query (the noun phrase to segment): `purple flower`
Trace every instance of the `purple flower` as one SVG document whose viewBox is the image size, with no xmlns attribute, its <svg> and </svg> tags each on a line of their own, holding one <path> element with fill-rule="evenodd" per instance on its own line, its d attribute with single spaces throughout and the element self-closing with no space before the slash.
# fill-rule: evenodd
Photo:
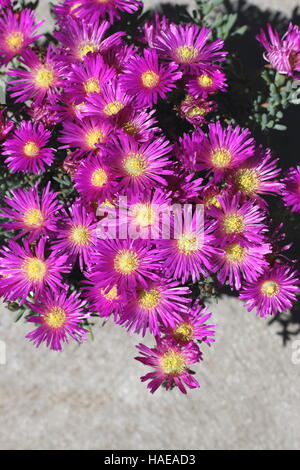
<svg viewBox="0 0 300 470">
<path fill-rule="evenodd" d="M 165 186 L 166 182 L 164 176 L 172 173 L 170 166 L 171 163 L 168 155 L 172 149 L 170 143 L 162 137 L 158 137 L 148 142 L 139 144 L 133 138 L 126 135 L 121 135 L 106 146 L 108 154 L 107 159 L 107 163 L 110 167 L 115 178 L 121 178 L 118 184 L 120 193 L 124 193 L 128 195 L 149 192 L 151 188 L 159 186 Z"/>
<path fill-rule="evenodd" d="M 264 54 L 265 60 L 269 62 L 273 68 L 277 70 L 280 73 L 289 75 L 296 78 L 300 78 L 299 71 L 300 73 L 300 32 L 298 26 L 294 25 L 290 23 L 287 31 L 281 39 L 278 32 L 273 30 L 269 23 L 267 26 L 267 31 L 268 35 L 262 30 L 256 37 L 259 42 L 263 45 L 266 50 Z"/>
<path fill-rule="evenodd" d="M 149 282 L 149 287 L 146 289 L 142 288 L 138 288 L 136 292 L 132 292 L 128 300 L 124 305 L 119 323 L 126 327 L 132 333 L 141 333 L 144 337 L 148 329 L 151 334 L 155 335 L 159 334 L 160 326 L 169 327 L 174 327 L 181 319 L 180 313 L 187 311 L 186 305 L 191 302 L 188 297 L 191 293 L 189 289 L 180 285 L 177 281 L 169 280 L 162 278 L 160 280 Z"/>
<path fill-rule="evenodd" d="M 206 98 L 208 95 L 213 94 L 220 90 L 224 92 L 227 86 L 226 77 L 223 71 L 218 68 L 214 67 L 207 67 L 199 70 L 194 76 L 187 80 L 187 89 L 190 94 L 197 98 L 202 97 Z"/>
<path fill-rule="evenodd" d="M 200 30 L 199 26 L 189 24 L 183 25 L 179 25 L 171 24 L 167 29 L 159 32 L 154 41 L 154 46 L 158 51 L 159 55 L 163 58 L 174 62 L 181 65 L 184 70 L 189 69 L 194 66 L 200 67 L 204 67 L 214 61 L 223 61 L 228 53 L 221 50 L 225 41 L 219 39 L 211 43 L 207 43 L 212 30 L 203 26 Z"/>
<path fill-rule="evenodd" d="M 34 312 L 38 314 L 27 316 L 27 321 L 40 325 L 36 329 L 25 336 L 33 342 L 37 348 L 41 343 L 46 342 L 47 347 L 53 350 L 62 351 L 61 343 L 69 343 L 69 337 L 81 344 L 86 338 L 87 330 L 81 327 L 82 322 L 88 317 L 83 308 L 85 303 L 80 298 L 78 293 L 74 292 L 69 295 L 64 290 L 53 292 L 46 289 L 43 293 L 42 302 L 38 302 L 29 305 Z"/>
<path fill-rule="evenodd" d="M 142 56 L 136 55 L 131 59 L 128 65 L 119 77 L 121 85 L 128 94 L 136 99 L 139 106 L 151 106 L 157 103 L 158 97 L 165 99 L 166 97 L 166 93 L 176 87 L 176 81 L 180 79 L 182 75 L 182 73 L 178 71 L 178 67 L 175 63 L 163 64 L 159 63 L 157 54 L 155 50 L 149 50 L 145 49 Z"/>
<path fill-rule="evenodd" d="M 66 121 L 65 120 L 59 141 L 65 144 L 62 148 L 77 148 L 80 155 L 85 153 L 97 151 L 98 145 L 99 144 L 106 142 L 113 129 L 109 122 L 103 120 L 95 117 L 91 118 L 85 118 L 81 120 L 77 120 L 76 122 Z"/>
<path fill-rule="evenodd" d="M 117 284 L 121 292 L 124 288 L 134 289 L 138 286 L 148 289 L 150 279 L 156 279 L 155 270 L 160 268 L 160 264 L 158 256 L 156 252 L 149 248 L 149 244 L 145 241 L 139 239 L 135 240 L 126 239 L 122 240 L 106 239 L 108 240 L 99 240 L 94 254 L 91 260 L 93 266 L 91 272 L 96 273 L 95 280 L 108 291 Z"/>
<path fill-rule="evenodd" d="M 115 77 L 116 73 L 114 69 L 105 64 L 101 55 L 88 54 L 84 59 L 82 63 L 78 63 L 72 64 L 72 70 L 69 76 L 67 91 L 69 94 L 74 96 L 81 102 L 85 101 L 86 97 L 94 93 L 101 93 L 103 85 L 106 84 Z"/>
<path fill-rule="evenodd" d="M 54 34 L 56 38 L 67 50 L 66 60 L 70 62 L 82 61 L 87 54 L 97 52 L 101 53 L 112 46 L 120 44 L 120 38 L 125 34 L 122 32 L 117 32 L 104 39 L 104 37 L 108 30 L 110 25 L 107 21 L 88 23 L 69 17 L 63 22 L 62 27 L 59 31 Z"/>
<path fill-rule="evenodd" d="M 269 149 L 265 150 L 261 147 L 258 147 L 255 152 L 255 156 L 248 159 L 232 172 L 231 179 L 235 190 L 240 191 L 245 196 L 257 199 L 260 201 L 265 201 L 258 195 L 271 194 L 277 195 L 281 193 L 283 186 L 277 179 L 281 171 L 277 166 L 279 159 L 272 159 L 272 155 Z"/>
<path fill-rule="evenodd" d="M 6 197 L 2 200 L 8 207 L 3 207 L 0 215 L 9 220 L 0 224 L 2 227 L 8 230 L 20 230 L 19 236 L 27 234 L 30 242 L 39 237 L 48 234 L 53 234 L 56 232 L 58 217 L 58 212 L 60 208 L 60 203 L 56 200 L 57 193 L 50 191 L 50 181 L 42 192 L 40 198 L 37 186 L 28 190 L 18 188 L 11 192 L 10 197 Z"/>
<path fill-rule="evenodd" d="M 24 52 L 21 64 L 27 68 L 27 70 L 19 69 L 12 69 L 6 73 L 16 78 L 8 82 L 9 86 L 9 91 L 16 102 L 24 102 L 32 98 L 37 106 L 47 97 L 51 102 L 59 92 L 59 88 L 64 86 L 63 74 L 65 73 L 63 64 L 60 55 L 56 53 L 51 43 L 47 49 L 45 56 L 42 61 L 30 48 Z"/>
<path fill-rule="evenodd" d="M 297 272 L 296 272 L 288 266 L 281 265 L 267 270 L 257 279 L 252 283 L 250 279 L 245 284 L 240 294 L 240 298 L 244 300 L 247 310 L 250 311 L 255 307 L 257 315 L 264 317 L 278 313 L 282 313 L 291 308 L 296 301 L 296 294 L 300 292 L 299 285 L 299 278 Z"/>
<path fill-rule="evenodd" d="M 217 199 L 220 205 L 220 208 L 212 206 L 210 210 L 209 215 L 217 220 L 217 228 L 216 235 L 222 246 L 234 241 L 241 241 L 259 244 L 264 238 L 264 234 L 268 230 L 264 222 L 266 215 L 261 210 L 259 206 L 250 201 L 243 201 L 239 193 L 234 195 L 227 192 L 224 192 L 222 196 L 218 196 Z"/>
<path fill-rule="evenodd" d="M 107 199 L 111 199 L 115 193 L 115 188 L 116 184 L 112 176 L 110 167 L 104 164 L 99 155 L 91 155 L 91 156 L 83 160 L 78 167 L 74 176 L 75 187 L 84 201 L 88 203 L 97 201 L 98 202 L 102 202 Z"/>
<path fill-rule="evenodd" d="M 241 289 L 242 281 L 245 280 L 254 281 L 261 275 L 268 266 L 268 263 L 264 256 L 271 253 L 271 245 L 268 243 L 261 243 L 258 245 L 241 242 L 233 242 L 225 246 L 223 254 L 217 255 L 213 261 L 218 271 L 217 278 L 223 286 L 228 279 L 229 285 L 237 290 Z"/>
<path fill-rule="evenodd" d="M 11 59 L 17 55 L 22 55 L 29 45 L 43 35 L 36 35 L 37 30 L 44 22 L 43 20 L 36 24 L 34 13 L 29 9 L 24 9 L 17 13 L 7 9 L 0 18 L 0 65 L 7 64 Z"/>
<path fill-rule="evenodd" d="M 19 299 L 24 304 L 29 293 L 33 291 L 38 298 L 43 293 L 44 287 L 47 286 L 51 289 L 56 292 L 58 287 L 62 287 L 62 273 L 66 273 L 70 271 L 70 267 L 67 263 L 68 255 L 61 255 L 51 250 L 49 256 L 45 257 L 45 245 L 46 241 L 43 237 L 32 250 L 27 240 L 23 240 L 23 246 L 21 246 L 13 240 L 10 241 L 8 246 L 4 246 L 1 250 L 0 263 L 0 288 L 5 300 L 13 301 Z"/>
<path fill-rule="evenodd" d="M 248 158 L 254 156 L 254 139 L 252 138 L 248 129 L 242 130 L 238 125 L 234 128 L 230 125 L 225 129 L 221 127 L 220 121 L 209 125 L 208 138 L 203 138 L 200 133 L 200 137 L 199 147 L 197 151 L 197 169 L 213 170 L 215 178 L 218 179 L 224 174 L 224 171 L 238 167 Z"/>
<path fill-rule="evenodd" d="M 153 394 L 164 382 L 167 390 L 176 385 L 182 393 L 186 394 L 186 386 L 190 388 L 198 388 L 200 385 L 189 371 L 191 365 L 198 362 L 202 357 L 198 347 L 194 343 L 190 342 L 186 346 L 180 347 L 173 341 L 165 339 L 156 338 L 157 345 L 152 349 L 140 343 L 137 347 L 141 356 L 134 358 L 146 365 L 148 365 L 155 370 L 140 378 L 142 382 L 150 380 L 148 387 Z"/>
<path fill-rule="evenodd" d="M 197 300 L 194 305 L 186 312 L 180 313 L 181 318 L 180 321 L 175 328 L 161 328 L 161 332 L 172 337 L 181 345 L 185 345 L 195 340 L 204 342 L 210 346 L 214 342 L 215 330 L 216 324 L 207 324 L 207 321 L 211 318 L 212 314 L 207 312 L 207 308 L 203 308 Z"/>
<path fill-rule="evenodd" d="M 3 154 L 8 156 L 5 161 L 10 171 L 13 173 L 20 171 L 32 173 L 38 173 L 45 170 L 45 165 L 50 166 L 54 159 L 54 149 L 46 147 L 47 144 L 51 136 L 51 132 L 45 129 L 43 125 L 30 122 L 31 121 L 21 121 L 19 128 L 15 130 L 14 134 L 4 142 L 4 150 Z"/>
</svg>

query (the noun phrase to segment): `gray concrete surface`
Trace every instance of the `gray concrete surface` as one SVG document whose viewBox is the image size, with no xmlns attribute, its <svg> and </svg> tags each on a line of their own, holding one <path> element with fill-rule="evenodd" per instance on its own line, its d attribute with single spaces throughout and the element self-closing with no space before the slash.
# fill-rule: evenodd
<svg viewBox="0 0 300 470">
<path fill-rule="evenodd" d="M 0 449 L 210 449 L 298 449 L 300 445 L 300 418 L 299 414 L 300 386 L 300 365 L 292 364 L 293 342 L 283 349 L 278 323 L 268 327 L 267 322 L 246 311 L 237 299 L 225 298 L 220 303 L 210 305 L 218 326 L 216 343 L 211 349 L 205 348 L 204 362 L 197 367 L 197 375 L 202 389 L 193 391 L 186 397 L 175 391 L 171 392 L 159 391 L 152 397 L 138 378 L 147 370 L 133 359 L 138 337 L 129 337 L 125 330 L 112 324 L 95 330 L 95 340 L 80 347 L 71 345 L 62 353 L 50 352 L 43 347 L 37 350 L 23 338 L 31 326 L 21 323 L 13 324 L 13 314 L 3 307 L 0 311 L 0 341 L 6 344 L 7 365 L 0 365 Z M 300 2 L 294 1 L 265 0 L 252 3 L 288 10 Z M 40 17 L 44 17 L 47 2 L 40 2 Z"/>
</svg>

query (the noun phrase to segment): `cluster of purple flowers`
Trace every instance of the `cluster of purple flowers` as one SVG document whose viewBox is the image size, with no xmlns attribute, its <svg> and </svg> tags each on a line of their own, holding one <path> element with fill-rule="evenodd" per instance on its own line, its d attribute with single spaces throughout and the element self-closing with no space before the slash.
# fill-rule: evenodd
<svg viewBox="0 0 300 470">
<path fill-rule="evenodd" d="M 210 121 L 207 116 L 217 108 L 216 93 L 226 91 L 227 81 L 221 65 L 226 57 L 222 39 L 211 41 L 209 29 L 191 24 L 177 25 L 158 15 L 140 27 L 131 45 L 125 41 L 125 32 L 112 32 L 111 27 L 121 15 L 137 12 L 143 5 L 138 0 L 66 0 L 54 8 L 57 44 L 35 51 L 31 46 L 39 37 L 33 12 L 27 9 L 15 12 L 9 1 L 4 2 L 0 15 L 0 62 L 6 66 L 14 57 L 19 57 L 19 67 L 7 70 L 10 77 L 8 89 L 11 99 L 24 104 L 28 118 L 14 124 L 1 113 L 0 135 L 6 166 L 13 173 L 30 173 L 39 174 L 51 170 L 57 157 L 64 155 L 63 170 L 70 175 L 77 194 L 75 202 L 66 201 L 62 203 L 51 187 L 51 178 L 46 186 L 14 190 L 5 199 L 1 210 L 2 228 L 13 231 L 12 241 L 2 248 L 0 256 L 0 293 L 4 300 L 24 303 L 35 313 L 27 318 L 38 327 L 26 336 L 38 346 L 44 341 L 51 349 L 60 350 L 69 337 L 81 343 L 87 336 L 85 323 L 92 314 L 112 319 L 131 333 L 152 334 L 156 342 L 154 349 L 139 344 L 139 361 L 154 369 L 143 377 L 152 393 L 162 384 L 168 389 L 177 386 L 182 392 L 199 386 L 189 367 L 203 358 L 199 343 L 212 344 L 216 326 L 210 323 L 211 315 L 199 300 L 192 301 L 192 286 L 209 276 L 239 292 L 248 309 L 263 317 L 284 311 L 292 306 L 299 291 L 297 274 L 290 261 L 282 263 L 273 243 L 267 203 L 263 195 L 283 195 L 284 201 L 295 210 L 300 210 L 300 170 L 294 170 L 281 182 L 278 164 L 269 151 L 258 146 L 247 129 Z M 162 206 L 168 211 L 175 204 L 203 204 L 205 221 L 199 232 L 195 212 L 174 238 L 146 237 L 102 238 L 98 236 L 99 212 L 120 209 L 125 195 L 130 209 L 130 220 L 139 234 L 155 226 Z M 170 142 L 162 130 L 157 109 L 159 103 L 167 100 L 174 104 L 174 112 L 191 130 Z M 70 279 L 75 268 L 80 270 L 83 279 L 76 292 L 70 289 Z"/>
</svg>

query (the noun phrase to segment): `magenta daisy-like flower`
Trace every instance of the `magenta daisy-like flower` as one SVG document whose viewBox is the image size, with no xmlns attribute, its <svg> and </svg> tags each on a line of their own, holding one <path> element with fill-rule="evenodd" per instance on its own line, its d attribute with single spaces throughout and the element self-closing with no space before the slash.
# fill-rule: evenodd
<svg viewBox="0 0 300 470">
<path fill-rule="evenodd" d="M 25 66 L 28 70 L 18 69 L 13 69 L 7 72 L 7 74 L 17 78 L 9 82 L 9 90 L 12 98 L 14 98 L 16 102 L 24 102 L 29 99 L 33 98 L 36 105 L 40 105 L 43 100 L 46 97 L 51 100 L 58 94 L 58 89 L 64 85 L 63 75 L 64 71 L 64 67 L 61 60 L 61 56 L 56 53 L 52 45 L 50 44 L 43 59 L 41 59 L 30 49 L 24 52 L 21 64 Z"/>
<path fill-rule="evenodd" d="M 151 106 L 157 103 L 158 98 L 166 98 L 166 93 L 172 90 L 176 85 L 176 81 L 180 79 L 182 75 L 175 63 L 163 64 L 159 63 L 157 54 L 155 50 L 149 50 L 145 49 L 142 56 L 136 55 L 132 58 L 128 65 L 120 76 L 120 82 L 126 92 L 131 96 L 136 97 L 138 106 Z"/>
<path fill-rule="evenodd" d="M 62 2 L 57 5 L 53 5 L 53 14 L 56 19 L 57 23 L 65 21 L 68 17 L 81 18 L 82 18 L 82 7 L 84 3 L 78 0 L 63 0 Z"/>
<path fill-rule="evenodd" d="M 157 126 L 157 120 L 152 116 L 156 113 L 154 109 L 147 111 L 139 110 L 135 108 L 127 106 L 122 110 L 118 113 L 116 121 L 116 127 L 135 139 L 140 142 L 144 142 L 149 140 L 160 130 Z"/>
<path fill-rule="evenodd" d="M 141 356 L 134 358 L 144 364 L 152 367 L 155 370 L 140 378 L 142 382 L 151 380 L 147 386 L 153 394 L 164 382 L 167 390 L 176 385 L 182 393 L 186 394 L 186 386 L 192 389 L 200 386 L 189 370 L 191 365 L 197 363 L 202 357 L 198 347 L 192 342 L 182 347 L 179 346 L 173 341 L 165 339 L 156 338 L 157 345 L 152 349 L 140 343 L 137 347 Z"/>
<path fill-rule="evenodd" d="M 86 0 L 82 3 L 81 16 L 90 22 L 96 22 L 99 18 L 104 19 L 108 17 L 110 22 L 113 23 L 115 19 L 120 19 L 120 12 L 134 13 L 141 8 L 143 4 L 141 1 L 135 0 Z"/>
<path fill-rule="evenodd" d="M 265 215 L 261 210 L 259 206 L 253 203 L 253 201 L 243 201 L 240 194 L 233 195 L 225 191 L 222 196 L 216 197 L 221 207 L 219 208 L 213 205 L 210 209 L 210 215 L 217 220 L 217 228 L 216 235 L 222 246 L 223 245 L 235 241 L 241 241 L 259 244 L 264 238 L 264 234 L 267 230 L 265 223 Z"/>
<path fill-rule="evenodd" d="M 61 42 L 62 45 L 66 47 L 67 51 L 66 59 L 71 62 L 82 61 L 87 54 L 97 52 L 101 53 L 107 49 L 120 44 L 121 38 L 124 34 L 123 32 L 117 32 L 105 38 L 104 38 L 110 26 L 110 25 L 107 21 L 88 23 L 69 17 L 63 23 L 61 30 L 55 33 L 56 39 Z"/>
<path fill-rule="evenodd" d="M 87 97 L 87 102 L 84 108 L 84 112 L 88 115 L 100 117 L 109 120 L 115 121 L 121 111 L 125 109 L 129 104 L 132 105 L 132 98 L 127 95 L 121 87 L 119 80 L 112 80 L 110 84 L 103 85 L 102 92 L 101 94 L 92 94 Z"/>
<path fill-rule="evenodd" d="M 98 280 L 99 274 L 87 272 L 85 275 L 87 279 L 84 283 L 84 297 L 87 299 L 90 310 L 101 317 L 107 319 L 108 319 L 112 314 L 116 323 L 119 319 L 126 301 L 125 291 L 120 292 L 117 285 L 113 285 L 109 290 L 107 286 Z"/>
<path fill-rule="evenodd" d="M 0 262 L 0 289 L 5 300 L 13 301 L 19 299 L 24 303 L 29 293 L 33 291 L 37 297 L 43 292 L 45 286 L 49 286 L 56 293 L 58 286 L 62 287 L 62 274 L 70 271 L 70 267 L 67 263 L 68 255 L 61 255 L 51 250 L 49 256 L 45 257 L 45 245 L 46 241 L 43 237 L 37 244 L 35 248 L 31 248 L 28 240 L 23 240 L 23 246 L 21 246 L 13 240 L 10 241 L 8 246 L 4 246 L 1 251 Z"/>
<path fill-rule="evenodd" d="M 175 214 L 174 223 L 174 237 L 167 240 L 162 240 L 159 242 L 159 253 L 162 260 L 164 269 L 168 276 L 172 276 L 176 279 L 182 279 L 184 284 L 191 276 L 193 282 L 199 280 L 202 274 L 207 276 L 208 272 L 212 272 L 216 269 L 212 261 L 212 256 L 223 252 L 216 247 L 216 239 L 214 233 L 215 227 L 215 223 L 211 223 L 205 225 L 201 214 L 196 211 L 191 217 L 185 215 L 182 221 L 182 214 Z"/>
<path fill-rule="evenodd" d="M 19 128 L 15 130 L 13 135 L 6 140 L 3 145 L 4 147 L 3 155 L 8 155 L 5 161 L 10 171 L 13 173 L 20 171 L 32 173 L 38 173 L 45 170 L 45 166 L 50 166 L 54 159 L 54 149 L 46 147 L 47 144 L 51 136 L 51 132 L 45 129 L 43 125 L 30 122 L 31 121 L 21 121 Z"/>
<path fill-rule="evenodd" d="M 3 16 L 0 16 L 0 65 L 6 64 L 14 57 L 23 53 L 30 44 L 43 35 L 36 34 L 38 28 L 42 25 L 44 21 L 40 21 L 36 25 L 34 13 L 29 9 L 24 9 L 17 13 L 10 10 L 3 11 Z"/>
<path fill-rule="evenodd" d="M 199 169 L 214 170 L 214 175 L 218 180 L 224 173 L 224 171 L 240 166 L 246 159 L 253 156 L 255 150 L 254 143 L 254 139 L 252 138 L 248 129 L 242 130 L 238 125 L 234 128 L 230 125 L 224 130 L 219 122 L 217 122 L 209 125 L 209 130 L 207 139 L 200 139 L 200 144 L 197 155 L 197 168 Z"/>
<path fill-rule="evenodd" d="M 81 327 L 81 323 L 89 316 L 84 311 L 84 303 L 80 298 L 78 293 L 74 292 L 68 295 L 67 291 L 62 290 L 54 293 L 52 291 L 45 289 L 41 301 L 34 304 L 30 304 L 31 309 L 37 314 L 27 316 L 27 321 L 37 324 L 39 326 L 34 330 L 25 336 L 33 342 L 36 347 L 39 347 L 41 343 L 45 342 L 48 347 L 53 350 L 61 351 L 62 347 L 61 343 L 68 343 L 70 338 L 80 343 L 87 339 L 87 330 Z"/>
<path fill-rule="evenodd" d="M 0 215 L 9 221 L 1 223 L 2 227 L 8 230 L 20 230 L 20 236 L 27 234 L 30 242 L 42 235 L 55 232 L 58 218 L 58 211 L 60 208 L 60 204 L 56 199 L 57 194 L 51 191 L 49 182 L 42 192 L 40 198 L 37 186 L 26 190 L 19 188 L 11 192 L 10 197 L 6 197 L 2 200 L 8 207 L 2 207 Z"/>
<path fill-rule="evenodd" d="M 299 280 L 298 273 L 288 266 L 281 265 L 265 271 L 262 276 L 253 282 L 247 281 L 240 294 L 240 298 L 243 300 L 248 311 L 250 311 L 255 307 L 257 315 L 264 317 L 278 313 L 282 313 L 291 308 L 296 301 L 296 294 L 300 292 L 299 285 Z"/>
<path fill-rule="evenodd" d="M 97 223 L 94 214 L 90 213 L 79 203 L 74 203 L 69 209 L 69 214 L 65 213 L 57 230 L 56 235 L 56 239 L 52 245 L 55 249 L 59 250 L 63 253 L 67 253 L 71 258 L 74 264 L 78 256 L 81 269 L 83 269 L 83 266 L 89 264 L 91 256 L 95 250 L 97 239 Z"/>
<path fill-rule="evenodd" d="M 73 64 L 71 73 L 69 76 L 67 92 L 75 96 L 81 102 L 85 101 L 87 96 L 94 93 L 101 93 L 101 90 L 104 84 L 106 84 L 116 76 L 115 70 L 104 63 L 102 56 L 93 54 L 88 54 L 84 59 L 82 63 Z"/>
<path fill-rule="evenodd" d="M 239 191 L 245 196 L 256 198 L 260 194 L 280 194 L 284 186 L 282 183 L 277 180 L 278 176 L 280 175 L 281 169 L 277 167 L 278 159 L 272 159 L 272 155 L 270 149 L 264 150 L 261 146 L 256 149 L 255 157 L 249 158 L 237 169 L 231 173 L 231 179 L 235 190 Z"/>
<path fill-rule="evenodd" d="M 274 69 L 283 74 L 287 74 L 294 77 L 299 78 L 300 66 L 300 32 L 299 27 L 290 23 L 287 31 L 281 39 L 278 32 L 273 30 L 270 24 L 267 25 L 267 34 L 262 30 L 256 37 L 259 42 L 263 45 L 266 50 L 264 54 L 265 60 L 269 62 Z"/>
<path fill-rule="evenodd" d="M 139 285 L 146 289 L 149 287 L 149 280 L 158 278 L 154 271 L 160 268 L 160 261 L 157 254 L 153 249 L 149 249 L 149 244 L 145 241 L 139 239 L 135 240 L 125 239 L 126 240 L 112 239 L 106 240 L 99 240 L 96 251 L 91 261 L 93 265 L 92 272 L 95 273 L 95 280 L 105 288 L 107 292 L 116 285 L 121 291 L 125 288 L 134 289 Z"/>
<path fill-rule="evenodd" d="M 172 174 L 170 167 L 171 162 L 168 155 L 172 149 L 172 145 L 162 137 L 158 137 L 154 140 L 144 143 L 138 143 L 133 138 L 126 135 L 120 135 L 119 138 L 113 139 L 112 143 L 107 144 L 107 148 L 108 156 L 107 161 L 110 166 L 115 177 L 120 178 L 119 185 L 120 192 L 129 191 L 133 194 L 139 194 L 161 185 L 166 185 L 166 181 L 164 175 Z"/>
<path fill-rule="evenodd" d="M 282 197 L 285 205 L 290 207 L 291 211 L 299 213 L 300 211 L 300 165 L 294 168 L 290 168 L 287 174 L 283 180 L 284 185 L 284 189 L 282 191 Z"/>
<path fill-rule="evenodd" d="M 163 328 L 160 330 L 167 335 L 173 337 L 179 344 L 184 345 L 194 340 L 204 342 L 210 346 L 214 342 L 215 330 L 216 324 L 207 324 L 207 321 L 211 318 L 212 314 L 207 312 L 207 308 L 202 307 L 197 300 L 196 303 L 186 312 L 180 314 L 181 316 L 180 322 L 173 328 L 169 327 L 165 329 Z"/>
<path fill-rule="evenodd" d="M 261 275 L 268 266 L 268 263 L 265 257 L 267 254 L 271 253 L 271 245 L 268 243 L 262 243 L 258 245 L 235 241 L 225 246 L 223 254 L 217 255 L 213 261 L 218 271 L 217 276 L 219 281 L 223 286 L 228 279 L 229 285 L 237 290 L 241 289 L 242 281 L 245 280 L 254 281 Z"/>
<path fill-rule="evenodd" d="M 115 192 L 115 183 L 112 177 L 110 168 L 103 163 L 102 159 L 97 155 L 92 155 L 86 159 L 79 165 L 74 177 L 75 187 L 84 201 L 88 203 L 96 201 L 101 202 L 112 198 Z"/>
<path fill-rule="evenodd" d="M 109 122 L 96 118 L 86 118 L 74 122 L 68 121 L 64 122 L 63 129 L 59 138 L 59 141 L 65 144 L 62 148 L 77 148 L 80 154 L 96 151 L 99 144 L 106 142 L 113 129 Z"/>
<path fill-rule="evenodd" d="M 207 68 L 199 70 L 197 74 L 187 81 L 187 89 L 190 94 L 196 98 L 201 97 L 207 97 L 207 95 L 216 93 L 218 91 L 225 91 L 227 86 L 226 77 L 223 71 L 218 68 L 207 67 Z"/>
<path fill-rule="evenodd" d="M 138 288 L 136 292 L 132 293 L 128 301 L 124 306 L 122 315 L 119 323 L 126 327 L 132 333 L 141 333 L 144 337 L 148 329 L 151 334 L 155 335 L 159 334 L 161 325 L 165 327 L 174 327 L 181 319 L 180 313 L 187 311 L 187 304 L 191 302 L 188 296 L 191 293 L 189 289 L 180 285 L 177 281 L 172 281 L 162 278 L 161 280 L 150 282 L 148 289 Z"/>
<path fill-rule="evenodd" d="M 163 58 L 179 64 L 186 69 L 196 65 L 204 67 L 214 61 L 222 61 L 225 59 L 227 52 L 221 50 L 224 44 L 223 40 L 219 39 L 215 41 L 208 43 L 211 32 L 209 28 L 204 27 L 200 28 L 198 26 L 190 24 L 184 25 L 179 25 L 171 24 L 167 29 L 159 32 L 154 41 L 154 46 L 158 51 L 159 55 Z"/>
</svg>

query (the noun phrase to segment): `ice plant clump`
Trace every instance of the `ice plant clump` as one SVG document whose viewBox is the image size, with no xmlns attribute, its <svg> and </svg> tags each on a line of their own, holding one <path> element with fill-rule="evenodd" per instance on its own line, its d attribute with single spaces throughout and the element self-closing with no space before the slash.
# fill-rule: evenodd
<svg viewBox="0 0 300 470">
<path fill-rule="evenodd" d="M 131 335 L 153 335 L 155 347 L 138 344 L 138 361 L 151 369 L 141 378 L 153 394 L 160 386 L 166 389 L 178 388 L 182 393 L 199 386 L 192 368 L 203 359 L 202 348 L 214 344 L 216 324 L 205 305 L 206 299 L 228 288 L 239 296 L 248 310 L 255 309 L 260 317 L 279 314 L 294 306 L 299 289 L 299 277 L 292 261 L 281 253 L 292 245 L 284 242 L 282 214 L 274 213 L 272 197 L 284 212 L 300 213 L 300 171 L 298 166 L 282 176 L 279 160 L 255 140 L 252 132 L 266 108 L 278 117 L 283 112 L 261 94 L 240 118 L 240 97 L 245 85 L 235 87 L 238 76 L 224 42 L 232 25 L 232 15 L 223 18 L 224 24 L 213 25 L 213 15 L 206 18 L 201 9 L 206 0 L 197 1 L 199 12 L 190 17 L 179 15 L 176 20 L 157 13 L 141 15 L 142 3 L 137 0 L 63 0 L 53 7 L 55 34 L 40 37 L 33 7 L 23 8 L 23 2 L 0 0 L 0 63 L 7 78 L 6 103 L 0 110 L 0 149 L 2 157 L 0 179 L 2 246 L 0 253 L 0 296 L 33 326 L 26 337 L 36 346 L 44 344 L 52 350 L 61 351 L 66 342 L 86 342 L 97 318 L 112 321 Z M 266 49 L 264 57 L 287 81 L 296 78 L 300 71 L 300 35 L 298 27 L 291 25 L 283 38 L 268 25 L 268 35 L 262 32 L 257 37 Z M 261 121 L 267 129 L 273 126 L 265 116 Z"/>
</svg>

